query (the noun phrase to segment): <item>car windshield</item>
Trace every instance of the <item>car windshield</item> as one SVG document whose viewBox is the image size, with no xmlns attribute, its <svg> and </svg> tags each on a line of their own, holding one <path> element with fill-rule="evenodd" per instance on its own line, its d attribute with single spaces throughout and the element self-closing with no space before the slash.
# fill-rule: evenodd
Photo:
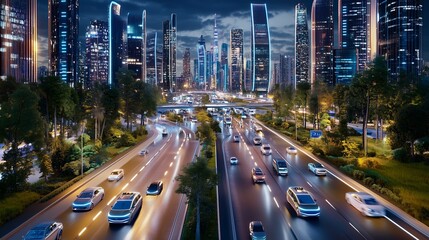
<svg viewBox="0 0 429 240">
<path fill-rule="evenodd" d="M 367 198 L 365 199 L 364 200 L 365 204 L 368 205 L 378 205 L 378 202 L 373 198 Z"/>
<path fill-rule="evenodd" d="M 286 167 L 286 163 L 282 161 L 278 161 L 277 163 L 279 167 Z"/>
<path fill-rule="evenodd" d="M 92 192 L 82 192 L 79 196 L 79 198 L 92 198 L 93 194 Z"/>
<path fill-rule="evenodd" d="M 130 209 L 131 205 L 131 201 L 117 201 L 113 207 L 112 209 L 117 210 L 119 210 Z"/>
<path fill-rule="evenodd" d="M 255 173 L 255 175 L 263 175 L 262 171 L 260 170 L 256 170 Z"/>
<path fill-rule="evenodd" d="M 150 185 L 148 189 L 150 191 L 156 191 L 158 187 L 156 183 L 154 183 Z"/>
<path fill-rule="evenodd" d="M 298 197 L 300 203 L 303 204 L 313 204 L 315 203 L 313 199 L 310 195 L 304 194 L 300 194 L 296 196 Z"/>
<path fill-rule="evenodd" d="M 262 149 L 266 150 L 270 150 L 270 147 L 267 146 Z"/>
<path fill-rule="evenodd" d="M 43 230 L 30 230 L 25 237 L 25 239 L 43 239 L 45 235 L 45 231 Z"/>
<path fill-rule="evenodd" d="M 263 226 L 261 225 L 254 225 L 253 227 L 253 231 L 256 232 L 264 232 Z"/>
<path fill-rule="evenodd" d="M 110 174 L 112 175 L 118 175 L 120 173 L 117 171 L 115 171 Z"/>
<path fill-rule="evenodd" d="M 323 165 L 319 163 L 315 163 L 314 166 L 316 168 L 323 168 Z"/>
<path fill-rule="evenodd" d="M 295 148 L 293 147 L 289 147 L 289 150 L 295 150 Z"/>
</svg>

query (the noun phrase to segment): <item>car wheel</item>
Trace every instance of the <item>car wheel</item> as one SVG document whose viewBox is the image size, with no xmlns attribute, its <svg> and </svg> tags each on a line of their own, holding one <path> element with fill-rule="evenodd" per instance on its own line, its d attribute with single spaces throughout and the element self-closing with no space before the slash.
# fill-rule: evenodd
<svg viewBox="0 0 429 240">
<path fill-rule="evenodd" d="M 62 236 L 62 230 L 60 230 L 56 238 L 56 240 L 61 240 Z"/>
</svg>

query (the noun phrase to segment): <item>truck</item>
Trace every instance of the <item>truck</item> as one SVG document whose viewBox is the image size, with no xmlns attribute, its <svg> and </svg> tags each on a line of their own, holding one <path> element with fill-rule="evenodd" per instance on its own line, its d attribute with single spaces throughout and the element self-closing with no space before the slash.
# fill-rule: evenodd
<svg viewBox="0 0 429 240">
<path fill-rule="evenodd" d="M 272 164 L 273 170 L 278 174 L 276 175 L 287 176 L 288 174 L 288 170 L 286 162 L 284 159 L 274 159 L 272 160 Z"/>
</svg>

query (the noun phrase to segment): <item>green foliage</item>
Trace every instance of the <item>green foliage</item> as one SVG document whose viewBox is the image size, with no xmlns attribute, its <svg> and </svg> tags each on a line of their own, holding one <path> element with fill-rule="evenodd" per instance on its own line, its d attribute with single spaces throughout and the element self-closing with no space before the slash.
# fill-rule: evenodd
<svg viewBox="0 0 429 240">
<path fill-rule="evenodd" d="M 62 167 L 63 175 L 70 176 L 77 176 L 81 174 L 81 170 L 82 162 L 81 160 L 76 160 L 67 163 Z M 83 164 L 84 162 L 84 168 L 83 170 L 84 172 L 89 169 L 89 165 L 90 166 L 87 159 L 84 159 Z"/>
<path fill-rule="evenodd" d="M 117 141 L 115 145 L 116 148 L 127 147 L 134 145 L 136 143 L 136 139 L 129 133 L 128 132 L 124 132 L 121 136 Z"/>
<path fill-rule="evenodd" d="M 355 169 L 356 166 L 353 164 L 347 164 L 349 165 L 340 166 L 340 169 L 346 173 L 350 175 L 352 174 Z"/>
<path fill-rule="evenodd" d="M 148 134 L 148 133 L 145 126 L 140 126 L 136 128 L 132 133 L 133 137 L 136 138 L 143 136 Z"/>
<path fill-rule="evenodd" d="M 342 146 L 331 145 L 327 145 L 329 146 L 326 146 L 325 156 L 326 155 L 337 157 L 343 156 L 343 150 L 344 150 Z"/>
<path fill-rule="evenodd" d="M 90 167 L 92 168 L 96 168 L 100 166 L 104 163 L 109 160 L 109 155 L 105 148 L 104 147 L 101 151 L 91 157 L 89 161 L 90 163 Z"/>
<path fill-rule="evenodd" d="M 15 193 L 4 199 L 0 201 L 0 225 L 4 224 L 8 221 L 14 218 L 22 213 L 26 207 L 38 200 L 40 199 L 40 195 L 34 192 L 24 191 L 23 192 Z"/>
<path fill-rule="evenodd" d="M 362 162 L 361 167 L 368 169 L 375 169 L 380 168 L 380 163 L 375 159 L 368 158 L 366 159 Z"/>
<path fill-rule="evenodd" d="M 205 105 L 210 103 L 210 99 L 208 94 L 204 94 L 202 97 L 202 104 L 204 104 Z"/>
<path fill-rule="evenodd" d="M 363 183 L 368 186 L 372 186 L 375 182 L 373 178 L 369 177 L 365 177 L 363 180 Z"/>
<path fill-rule="evenodd" d="M 408 162 L 412 159 L 411 158 L 407 151 L 403 148 L 397 148 L 392 151 L 392 155 L 393 159 L 402 162 Z"/>
<path fill-rule="evenodd" d="M 363 180 L 365 176 L 365 173 L 363 171 L 359 170 L 353 170 L 352 174 L 353 178 L 357 179 L 358 180 Z"/>
<path fill-rule="evenodd" d="M 359 145 L 355 142 L 344 140 L 342 142 L 342 148 L 343 148 L 342 152 L 345 157 L 359 156 Z"/>
</svg>

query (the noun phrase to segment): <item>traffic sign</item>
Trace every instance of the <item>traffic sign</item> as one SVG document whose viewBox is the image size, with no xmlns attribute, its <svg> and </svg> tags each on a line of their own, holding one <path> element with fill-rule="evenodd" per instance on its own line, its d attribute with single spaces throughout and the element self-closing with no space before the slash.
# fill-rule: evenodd
<svg viewBox="0 0 429 240">
<path fill-rule="evenodd" d="M 320 138 L 322 135 L 322 131 L 320 130 L 310 130 L 310 138 Z"/>
</svg>

